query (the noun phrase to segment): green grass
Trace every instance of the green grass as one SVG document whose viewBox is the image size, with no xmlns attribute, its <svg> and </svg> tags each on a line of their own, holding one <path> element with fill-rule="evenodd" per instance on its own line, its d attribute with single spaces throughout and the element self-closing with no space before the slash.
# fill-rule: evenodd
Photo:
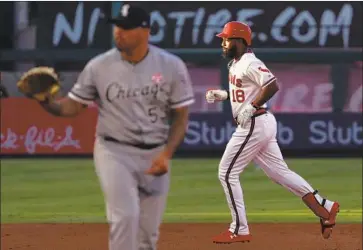
<svg viewBox="0 0 363 250">
<path fill-rule="evenodd" d="M 6 223 L 45 222 L 105 222 L 103 197 L 99 185 L 91 160 L 1 160 L 1 222 Z M 225 197 L 217 176 L 218 159 L 177 159 L 173 161 L 172 174 L 172 183 L 166 211 L 164 218 L 164 222 L 230 222 L 230 216 Z M 341 205 L 340 222 L 362 222 L 362 164 L 361 159 L 288 159 L 288 163 L 290 168 L 303 176 L 316 189 L 323 195 L 334 200 L 339 200 Z M 316 217 L 307 209 L 300 199 L 268 179 L 261 170 L 256 170 L 254 166 L 249 166 L 241 176 L 249 222 L 305 222 L 316 221 Z"/>
</svg>

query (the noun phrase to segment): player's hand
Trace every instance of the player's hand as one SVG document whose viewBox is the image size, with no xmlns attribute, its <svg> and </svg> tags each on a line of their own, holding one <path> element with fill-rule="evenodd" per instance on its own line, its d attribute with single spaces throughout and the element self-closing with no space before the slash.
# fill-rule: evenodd
<svg viewBox="0 0 363 250">
<path fill-rule="evenodd" d="M 237 124 L 241 126 L 243 128 L 245 128 L 247 124 L 250 120 L 253 115 L 256 111 L 257 110 L 253 105 L 249 104 L 248 104 L 243 111 L 238 114 L 236 118 L 236 120 Z"/>
<path fill-rule="evenodd" d="M 215 89 L 211 89 L 206 92 L 206 99 L 208 103 L 214 103 L 216 101 L 223 101 L 227 99 L 228 97 L 228 92 L 225 90 Z"/>
<path fill-rule="evenodd" d="M 145 171 L 145 173 L 150 175 L 159 176 L 166 174 L 168 171 L 168 169 L 170 158 L 167 152 L 165 151 L 163 151 L 158 155 L 154 159 L 150 168 Z"/>
</svg>

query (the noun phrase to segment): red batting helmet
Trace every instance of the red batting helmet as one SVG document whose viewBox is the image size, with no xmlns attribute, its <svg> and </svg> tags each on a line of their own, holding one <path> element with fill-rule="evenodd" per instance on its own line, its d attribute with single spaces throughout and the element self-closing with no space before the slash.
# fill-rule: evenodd
<svg viewBox="0 0 363 250">
<path fill-rule="evenodd" d="M 241 22 L 236 21 L 233 21 L 226 23 L 224 27 L 222 32 L 216 35 L 217 37 L 224 38 L 241 38 L 245 40 L 248 46 L 251 46 L 252 34 L 250 27 L 246 24 Z"/>
</svg>

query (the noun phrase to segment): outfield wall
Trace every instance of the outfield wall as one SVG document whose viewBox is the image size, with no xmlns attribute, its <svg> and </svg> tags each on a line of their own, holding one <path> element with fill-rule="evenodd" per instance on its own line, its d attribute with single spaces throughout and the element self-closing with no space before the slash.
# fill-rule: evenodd
<svg viewBox="0 0 363 250">
<path fill-rule="evenodd" d="M 34 101 L 24 98 L 7 98 L 1 100 L 1 156 L 12 156 L 16 157 L 31 156 L 88 156 L 92 154 L 97 114 L 97 107 L 90 107 L 77 118 L 63 118 L 55 117 L 47 113 Z M 361 156 L 362 140 L 362 113 L 316 113 L 312 114 L 300 113 L 277 113 L 276 116 L 278 127 L 277 139 L 283 151 L 290 156 L 310 156 L 314 155 L 335 156 Z M 224 149 L 235 128 L 235 123 L 229 113 L 192 113 L 185 138 L 177 153 L 182 156 L 220 156 Z"/>
</svg>

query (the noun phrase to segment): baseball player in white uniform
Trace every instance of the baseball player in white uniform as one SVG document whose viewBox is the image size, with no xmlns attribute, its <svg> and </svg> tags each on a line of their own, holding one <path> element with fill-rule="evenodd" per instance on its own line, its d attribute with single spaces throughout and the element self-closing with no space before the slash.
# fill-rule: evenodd
<svg viewBox="0 0 363 250">
<path fill-rule="evenodd" d="M 224 243 L 247 242 L 252 238 L 247 221 L 242 189 L 239 180 L 240 175 L 249 163 L 253 161 L 261 167 L 268 177 L 296 195 L 302 198 L 302 200 L 320 220 L 323 238 L 330 238 L 339 210 L 339 203 L 322 198 L 317 191 L 313 189 L 309 183 L 296 173 L 289 169 L 282 156 L 276 138 L 276 121 L 274 115 L 266 110 L 266 102 L 279 90 L 275 75 L 258 59 L 250 48 L 251 44 L 251 30 L 249 26 L 240 22 L 232 21 L 225 25 L 222 32 L 216 36 L 222 39 L 223 56 L 233 59 L 229 62 L 229 91 L 223 90 L 208 90 L 205 97 L 209 103 L 230 99 L 233 116 L 238 125 L 226 147 L 219 165 L 219 178 L 224 190 L 231 213 L 232 219 L 229 229 L 213 238 L 213 243 Z"/>
<path fill-rule="evenodd" d="M 49 112 L 57 116 L 76 116 L 89 104 L 96 103 L 99 111 L 94 150 L 95 167 L 104 195 L 110 228 L 109 235 L 109 250 L 156 250 L 160 226 L 169 188 L 169 162 L 174 152 L 183 139 L 188 124 L 188 106 L 195 101 L 190 77 L 184 62 L 178 57 L 149 44 L 150 16 L 141 8 L 125 4 L 121 9 L 118 16 L 109 20 L 114 26 L 113 33 L 116 47 L 94 58 L 88 62 L 68 96 L 60 100 L 41 104 Z"/>
</svg>

